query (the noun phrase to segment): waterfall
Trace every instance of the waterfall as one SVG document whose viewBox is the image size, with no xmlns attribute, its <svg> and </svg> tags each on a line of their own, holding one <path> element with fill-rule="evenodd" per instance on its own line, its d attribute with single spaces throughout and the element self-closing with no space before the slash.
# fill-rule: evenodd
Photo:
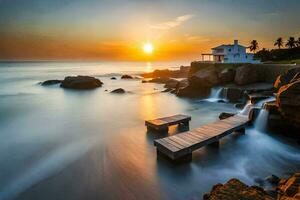
<svg viewBox="0 0 300 200">
<path fill-rule="evenodd" d="M 219 88 L 212 88 L 211 91 L 210 95 L 208 99 L 204 99 L 210 102 L 216 102 L 220 100 L 224 100 L 222 97 L 222 92 L 223 88 L 221 87 L 217 87 Z"/>
<path fill-rule="evenodd" d="M 269 112 L 269 111 L 265 109 L 261 109 L 254 123 L 254 128 L 259 131 L 265 131 L 267 127 Z"/>
<path fill-rule="evenodd" d="M 245 115 L 249 115 L 249 113 L 250 111 L 253 106 L 254 105 L 250 103 L 252 102 L 248 101 L 246 105 L 244 107 L 240 112 L 240 114 Z"/>
</svg>

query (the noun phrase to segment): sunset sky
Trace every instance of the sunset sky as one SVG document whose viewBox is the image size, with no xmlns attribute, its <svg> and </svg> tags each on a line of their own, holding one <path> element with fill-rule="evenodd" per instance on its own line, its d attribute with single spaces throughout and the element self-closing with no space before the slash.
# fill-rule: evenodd
<svg viewBox="0 0 300 200">
<path fill-rule="evenodd" d="M 202 52 L 209 52 L 211 47 L 224 43 L 232 43 L 232 39 L 238 39 L 247 46 L 252 39 L 258 40 L 260 47 L 273 48 L 274 41 L 280 36 L 285 39 L 289 36 L 300 37 L 300 16 L 299 12 L 300 0 L 156 0 L 28 0 L 0 0 L 0 60 L 7 60 L 141 60 L 196 60 Z M 154 50 L 152 54 L 147 54 L 142 50 L 145 43 L 153 43 Z"/>
</svg>

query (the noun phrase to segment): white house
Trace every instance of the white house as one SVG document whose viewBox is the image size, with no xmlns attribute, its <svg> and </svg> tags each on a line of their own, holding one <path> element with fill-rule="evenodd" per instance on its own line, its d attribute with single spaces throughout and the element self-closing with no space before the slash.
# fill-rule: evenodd
<svg viewBox="0 0 300 200">
<path fill-rule="evenodd" d="M 222 45 L 212 48 L 212 53 L 206 54 L 202 54 L 202 61 L 207 61 L 221 63 L 260 63 L 260 60 L 254 59 L 254 54 L 245 52 L 247 47 L 238 44 L 238 40 L 234 40 L 234 44 L 224 45 Z"/>
</svg>

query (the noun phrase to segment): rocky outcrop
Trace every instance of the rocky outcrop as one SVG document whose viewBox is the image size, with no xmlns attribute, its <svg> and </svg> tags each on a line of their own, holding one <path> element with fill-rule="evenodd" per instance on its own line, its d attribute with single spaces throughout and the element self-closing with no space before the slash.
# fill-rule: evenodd
<svg viewBox="0 0 300 200">
<path fill-rule="evenodd" d="M 280 112 L 283 116 L 290 124 L 295 126 L 296 127 L 300 128 L 300 79 L 296 80 L 298 81 L 292 82 L 290 83 L 281 87 L 280 88 L 276 96 L 276 103 L 278 107 Z"/>
<path fill-rule="evenodd" d="M 122 74 L 121 79 L 133 79 L 133 77 L 129 75 L 123 75 Z"/>
<path fill-rule="evenodd" d="M 235 115 L 235 113 L 222 112 L 219 116 L 220 121 L 221 120 L 231 117 Z"/>
<path fill-rule="evenodd" d="M 285 85 L 293 82 L 300 78 L 300 68 L 298 67 L 294 68 L 288 70 L 284 73 L 278 76 L 274 84 L 274 88 L 278 89 L 283 86 Z"/>
<path fill-rule="evenodd" d="M 294 175 L 287 179 L 281 179 L 277 188 L 277 199 L 282 200 L 299 200 L 300 198 L 300 173 L 295 173 Z"/>
<path fill-rule="evenodd" d="M 188 75 L 190 67 L 188 66 L 181 66 L 179 70 L 168 70 L 170 69 L 162 70 L 155 70 L 152 72 L 143 74 L 141 75 L 145 78 L 156 78 L 160 77 L 175 78 L 184 78 L 188 77 Z"/>
<path fill-rule="evenodd" d="M 221 71 L 218 75 L 219 78 L 221 83 L 223 84 L 232 83 L 234 81 L 235 77 L 235 73 L 236 73 L 234 69 L 225 69 Z"/>
<path fill-rule="evenodd" d="M 251 65 L 243 65 L 245 66 L 238 67 L 236 70 L 235 79 L 234 77 L 234 82 L 238 85 L 245 85 L 253 83 L 260 82 L 259 77 L 259 72 L 255 66 Z"/>
<path fill-rule="evenodd" d="M 273 200 L 273 199 L 266 191 L 259 187 L 255 186 L 248 186 L 237 179 L 231 179 L 225 184 L 218 184 L 213 187 L 211 192 L 207 194 L 206 193 L 203 197 L 204 200 Z"/>
<path fill-rule="evenodd" d="M 122 94 L 126 92 L 123 88 L 120 88 L 116 89 L 110 92 L 113 93 Z"/>
<path fill-rule="evenodd" d="M 67 76 L 69 77 L 65 77 L 65 78 L 62 82 L 60 86 L 63 88 L 80 89 L 93 89 L 99 87 L 101 87 L 103 83 L 100 80 L 90 76 Z"/>
<path fill-rule="evenodd" d="M 63 81 L 61 80 L 48 80 L 41 83 L 42 86 L 47 86 L 52 85 L 59 84 Z"/>
</svg>

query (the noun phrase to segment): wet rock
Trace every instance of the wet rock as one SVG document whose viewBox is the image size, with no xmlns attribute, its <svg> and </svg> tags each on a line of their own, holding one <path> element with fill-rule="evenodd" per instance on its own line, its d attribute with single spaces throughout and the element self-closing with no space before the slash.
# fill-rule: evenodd
<svg viewBox="0 0 300 200">
<path fill-rule="evenodd" d="M 250 65 L 245 65 L 237 68 L 236 71 L 234 81 L 237 85 L 245 85 L 254 83 L 259 82 L 259 76 L 260 76 L 258 68 L 253 65 L 252 65 L 248 64 Z"/>
<path fill-rule="evenodd" d="M 199 87 L 203 88 L 203 87 L 207 88 L 211 88 L 214 86 L 218 85 L 220 82 L 217 71 L 212 69 L 213 70 L 206 70 L 200 71 L 191 76 L 188 80 L 189 81 L 189 85 L 197 87 Z"/>
<path fill-rule="evenodd" d="M 235 107 L 239 109 L 243 109 L 246 104 L 244 103 L 237 103 L 236 102 Z"/>
<path fill-rule="evenodd" d="M 63 81 L 61 80 L 48 80 L 41 83 L 42 86 L 47 86 L 52 85 L 59 84 Z"/>
<path fill-rule="evenodd" d="M 223 112 L 219 115 L 219 119 L 221 120 L 231 117 L 235 115 L 234 113 Z"/>
<path fill-rule="evenodd" d="M 69 77 L 65 77 L 65 78 L 62 82 L 60 86 L 63 88 L 80 89 L 95 89 L 93 88 L 101 87 L 103 83 L 100 80 L 93 77 L 87 76 L 67 76 Z"/>
<path fill-rule="evenodd" d="M 280 88 L 276 96 L 276 103 L 279 109 L 279 111 L 283 116 L 287 122 L 294 126 L 299 128 L 300 126 L 300 78 L 299 80 L 283 86 Z"/>
<path fill-rule="evenodd" d="M 157 77 L 159 78 L 154 78 L 150 80 L 147 81 L 151 83 L 166 84 L 168 82 L 178 82 L 174 79 L 171 79 L 167 77 Z"/>
<path fill-rule="evenodd" d="M 259 187 L 253 186 L 248 186 L 237 179 L 231 179 L 225 184 L 224 185 L 220 184 L 215 185 L 210 193 L 204 195 L 203 198 L 205 200 L 273 200 L 273 199 L 266 191 Z"/>
<path fill-rule="evenodd" d="M 299 200 L 300 198 L 300 173 L 296 173 L 289 178 L 285 180 L 286 179 L 281 179 L 278 185 L 277 190 L 278 194 L 277 198 L 281 200 Z"/>
<path fill-rule="evenodd" d="M 116 80 L 118 78 L 114 77 L 109 78 L 112 80 Z"/>
<path fill-rule="evenodd" d="M 243 90 L 238 88 L 231 87 L 229 88 L 225 88 L 224 91 L 224 95 L 226 99 L 230 102 L 237 102 L 241 100 L 243 98 L 244 92 Z"/>
<path fill-rule="evenodd" d="M 278 76 L 274 84 L 274 88 L 278 89 L 283 86 L 285 85 L 293 82 L 300 78 L 300 67 L 296 67 L 296 68 L 289 69 L 289 70 L 282 74 Z"/>
<path fill-rule="evenodd" d="M 225 69 L 223 70 L 218 74 L 219 78 L 221 81 L 221 83 L 225 84 L 228 83 L 232 83 L 234 81 L 235 75 L 235 70 L 233 69 Z"/>
<path fill-rule="evenodd" d="M 150 81 L 146 80 L 142 80 L 142 83 L 148 83 Z"/>
<path fill-rule="evenodd" d="M 129 75 L 123 75 L 122 74 L 121 79 L 133 79 L 133 77 Z"/>
<path fill-rule="evenodd" d="M 171 79 L 166 82 L 164 87 L 167 88 L 176 88 L 180 82 L 179 81 L 174 79 Z"/>
<path fill-rule="evenodd" d="M 123 88 L 120 88 L 116 89 L 110 92 L 112 93 L 116 93 L 121 94 L 125 93 L 125 90 Z"/>
<path fill-rule="evenodd" d="M 175 89 L 169 88 L 166 89 L 161 92 L 170 92 L 174 90 Z"/>
<path fill-rule="evenodd" d="M 271 184 L 273 185 L 277 185 L 280 181 L 280 178 L 275 175 L 273 175 L 266 177 L 265 180 L 266 181 Z"/>
<path fill-rule="evenodd" d="M 226 101 L 222 99 L 216 101 L 219 103 L 226 103 Z"/>
</svg>

